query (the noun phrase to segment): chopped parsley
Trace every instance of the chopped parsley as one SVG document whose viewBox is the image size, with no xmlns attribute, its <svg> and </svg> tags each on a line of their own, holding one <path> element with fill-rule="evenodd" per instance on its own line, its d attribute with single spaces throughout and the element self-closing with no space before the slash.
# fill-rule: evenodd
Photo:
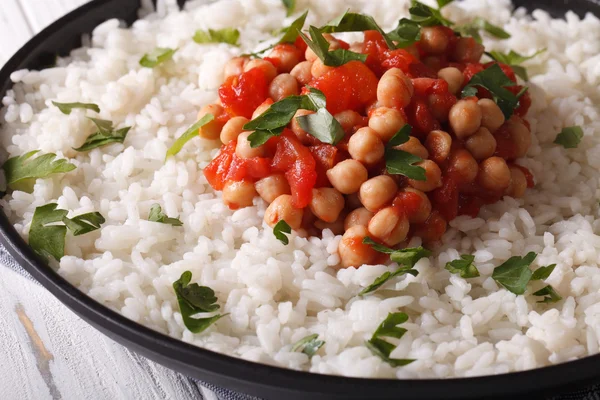
<svg viewBox="0 0 600 400">
<path fill-rule="evenodd" d="M 286 43 L 291 44 L 295 43 L 296 40 L 305 23 L 308 14 L 308 10 L 295 20 L 287 27 L 277 31 L 273 34 L 278 34 L 283 33 L 283 35 L 279 41 L 274 44 L 267 47 L 261 50 L 249 54 L 245 54 L 245 56 L 258 57 L 263 53 L 273 48 L 277 45 Z"/>
<path fill-rule="evenodd" d="M 425 169 L 419 166 L 413 165 L 424 160 L 417 156 L 402 150 L 395 149 L 395 147 L 405 143 L 409 140 L 412 127 L 406 123 L 397 134 L 396 133 L 386 146 L 384 157 L 386 162 L 386 168 L 389 173 L 395 175 L 402 175 L 414 180 L 425 181 L 426 177 Z"/>
<path fill-rule="evenodd" d="M 188 330 L 194 333 L 200 333 L 207 329 L 208 327 L 227 314 L 222 315 L 220 314 L 204 318 L 193 318 L 193 316 L 199 313 L 213 313 L 221 307 L 216 303 L 218 299 L 211 288 L 204 286 L 200 286 L 196 283 L 190 284 L 193 274 L 189 271 L 185 271 L 178 280 L 173 283 L 173 287 L 175 292 L 184 324 Z"/>
<path fill-rule="evenodd" d="M 322 33 L 351 32 L 361 32 L 371 30 L 378 31 L 383 37 L 388 47 L 392 49 L 396 48 L 392 40 L 381 28 L 376 22 L 372 16 L 346 11 L 346 12 L 332 20 L 324 26 L 318 29 Z"/>
<path fill-rule="evenodd" d="M 550 264 L 552 265 L 541 267 L 532 273 L 533 274 L 531 278 L 532 281 L 540 280 L 544 280 L 548 278 L 556 267 L 556 264 Z"/>
<path fill-rule="evenodd" d="M 394 345 L 382 339 L 387 337 L 399 339 L 403 337 L 407 330 L 397 326 L 408 321 L 408 315 L 404 313 L 389 313 L 385 320 L 381 323 L 377 329 L 373 334 L 370 340 L 366 342 L 367 348 L 375 355 L 394 367 L 405 366 L 415 361 L 411 359 L 396 359 L 390 358 L 390 355 L 397 346 Z"/>
<path fill-rule="evenodd" d="M 301 128 L 308 133 L 322 142 L 334 145 L 338 144 L 345 137 L 345 132 L 341 125 L 326 108 L 320 108 L 316 113 L 298 117 L 297 120 Z"/>
<path fill-rule="evenodd" d="M 294 352 L 300 351 L 310 357 L 312 357 L 326 342 L 318 339 L 319 334 L 314 334 L 305 337 L 297 342 L 292 346 L 291 351 Z"/>
<path fill-rule="evenodd" d="M 62 220 L 66 227 L 72 232 L 74 236 L 78 236 L 100 229 L 101 225 L 105 222 L 105 218 L 98 212 L 92 212 L 76 216 L 70 219 L 65 216 Z"/>
<path fill-rule="evenodd" d="M 411 20 L 418 23 L 422 26 L 434 26 L 439 25 L 448 26 L 448 27 L 453 25 L 453 22 L 443 17 L 441 13 L 440 9 L 435 9 L 415 0 L 413 0 L 412 5 L 409 10 L 411 16 Z M 442 7 L 448 4 L 450 2 L 442 2 Z"/>
<path fill-rule="evenodd" d="M 193 37 L 194 42 L 201 44 L 226 43 L 235 46 L 239 46 L 238 42 L 240 35 L 239 29 L 234 28 L 225 28 L 219 29 L 197 30 Z"/>
<path fill-rule="evenodd" d="M 73 109 L 85 109 L 94 111 L 99 114 L 100 110 L 98 105 L 91 103 L 83 103 L 79 102 L 69 103 L 60 103 L 52 100 L 52 104 L 58 108 L 62 113 L 66 115 L 70 115 Z"/>
<path fill-rule="evenodd" d="M 80 152 L 84 152 L 113 143 L 123 143 L 131 127 L 126 127 L 118 130 L 114 130 L 112 121 L 98 119 L 92 118 L 88 118 L 97 126 L 97 131 L 86 138 L 86 139 L 82 146 L 73 149 Z"/>
<path fill-rule="evenodd" d="M 166 158 L 173 156 L 179 153 L 185 144 L 193 138 L 198 136 L 198 130 L 203 126 L 214 120 L 214 115 L 209 113 L 203 117 L 184 132 L 167 151 Z"/>
<path fill-rule="evenodd" d="M 562 146 L 567 149 L 576 148 L 579 144 L 584 135 L 583 129 L 579 126 L 574 126 L 568 127 L 562 129 L 553 142 Z"/>
<path fill-rule="evenodd" d="M 531 279 L 533 274 L 529 267 L 538 255 L 535 252 L 530 252 L 524 257 L 514 256 L 499 266 L 494 269 L 492 277 L 496 282 L 514 294 L 520 295 L 524 293 L 527 285 Z"/>
<path fill-rule="evenodd" d="M 273 231 L 273 233 L 277 240 L 278 240 L 285 245 L 289 245 L 289 239 L 287 235 L 285 234 L 291 234 L 291 228 L 287 222 L 283 220 L 281 220 L 274 226 Z"/>
<path fill-rule="evenodd" d="M 524 56 L 512 50 L 509 51 L 509 53 L 503 53 L 496 51 L 485 52 L 487 56 L 498 62 L 509 65 L 513 70 L 515 74 L 525 81 L 529 80 L 528 74 L 526 69 L 520 65 L 524 62 L 533 58 L 547 50 L 545 48 L 538 51 L 530 56 Z"/>
<path fill-rule="evenodd" d="M 402 18 L 398 23 L 398 25 L 391 31 L 387 33 L 387 37 L 391 40 L 397 42 L 394 47 L 397 48 L 405 48 L 419 41 L 421 37 L 421 26 L 416 22 L 406 18 Z"/>
<path fill-rule="evenodd" d="M 538 301 L 538 303 L 555 303 L 563 299 L 562 298 L 553 288 L 551 288 L 553 287 L 549 285 L 533 293 L 534 296 L 543 296 L 542 300 Z"/>
<path fill-rule="evenodd" d="M 322 61 L 324 65 L 328 66 L 337 67 L 345 64 L 351 61 L 358 61 L 365 62 L 367 58 L 367 55 L 358 53 L 343 49 L 337 49 L 329 52 L 329 43 L 318 28 L 311 26 L 309 29 L 310 38 L 303 33 L 299 32 L 300 36 Z"/>
<path fill-rule="evenodd" d="M 46 154 L 33 158 L 32 157 L 40 151 L 31 151 L 21 156 L 17 156 L 9 159 L 3 164 L 2 168 L 5 173 L 6 182 L 9 188 L 26 192 L 31 193 L 36 179 L 41 179 L 57 173 L 67 173 L 77 168 L 65 159 L 60 159 L 56 160 L 56 154 L 52 153 Z"/>
<path fill-rule="evenodd" d="M 486 32 L 492 36 L 499 39 L 507 39 L 511 37 L 511 35 L 500 27 L 492 24 L 486 20 L 480 17 L 476 17 L 469 23 L 456 28 L 456 31 L 460 33 L 468 36 L 472 36 L 478 43 L 482 43 L 482 38 L 480 34 L 482 30 Z"/>
<path fill-rule="evenodd" d="M 182 226 L 183 222 L 180 219 L 168 217 L 162 210 L 161 206 L 159 204 L 155 204 L 151 206 L 150 212 L 148 217 L 148 221 L 172 225 L 173 226 Z"/>
<path fill-rule="evenodd" d="M 292 15 L 295 11 L 296 5 L 296 0 L 281 0 L 283 5 L 286 9 L 286 14 L 288 17 Z"/>
<path fill-rule="evenodd" d="M 154 68 L 159 65 L 169 60 L 171 60 L 177 49 L 165 48 L 159 47 L 146 54 L 140 59 L 139 64 L 144 67 L 149 68 Z"/>
<path fill-rule="evenodd" d="M 446 264 L 445 269 L 452 273 L 457 274 L 466 279 L 471 278 L 479 277 L 480 274 L 474 263 L 475 256 L 471 255 L 461 255 L 462 258 L 451 261 Z"/>
</svg>

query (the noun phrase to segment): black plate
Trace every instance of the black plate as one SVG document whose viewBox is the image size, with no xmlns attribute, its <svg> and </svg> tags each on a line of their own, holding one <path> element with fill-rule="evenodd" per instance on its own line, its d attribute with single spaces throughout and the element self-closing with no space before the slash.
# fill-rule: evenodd
<svg viewBox="0 0 600 400">
<path fill-rule="evenodd" d="M 161 334 L 129 320 L 88 297 L 41 262 L 13 228 L 4 212 L 0 212 L 0 239 L 14 258 L 57 298 L 82 318 L 114 340 L 147 357 L 175 370 L 218 386 L 270 399 L 379 399 L 463 399 L 505 397 L 518 398 L 556 394 L 561 391 L 600 381 L 600 354 L 568 363 L 524 372 L 476 378 L 437 380 L 371 380 L 318 375 L 267 366 L 233 358 L 193 346 Z M 12 57 L 0 72 L 0 99 L 11 85 L 9 77 L 12 72 L 23 68 L 41 69 L 52 64 L 56 54 L 64 55 L 80 45 L 80 34 L 91 32 L 94 27 L 110 18 L 119 18 L 130 23 L 135 20 L 140 0 L 96 0 L 79 8 L 56 22 L 37 35 Z M 534 8 L 543 8 L 558 16 L 570 9 L 582 15 L 589 10 L 600 16 L 600 3 L 596 0 L 517 0 L 516 4 Z"/>
</svg>

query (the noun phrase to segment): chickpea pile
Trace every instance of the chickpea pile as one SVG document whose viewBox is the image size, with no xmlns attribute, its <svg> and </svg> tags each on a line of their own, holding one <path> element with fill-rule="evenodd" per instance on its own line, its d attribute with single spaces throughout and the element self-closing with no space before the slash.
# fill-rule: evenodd
<svg viewBox="0 0 600 400">
<path fill-rule="evenodd" d="M 461 91 L 473 75 L 488 66 L 480 63 L 484 48 L 469 37 L 457 37 L 448 27 L 423 27 L 420 41 L 404 50 L 372 49 L 382 44 L 375 31 L 365 32 L 365 42 L 349 44 L 325 34 L 332 50 L 342 48 L 369 55 L 366 64 L 376 78 L 374 87 L 369 88 L 372 78 L 342 99 L 347 90 L 334 79 L 342 67 L 326 67 L 313 51 L 302 43 L 277 45 L 264 59 L 234 58 L 224 67 L 225 85 L 235 85 L 247 78 L 250 71 L 260 71 L 260 77 L 245 91 L 236 86 L 236 95 L 245 99 L 244 105 L 252 104 L 250 111 L 230 104 L 230 98 L 222 95 L 219 103 L 203 107 L 198 117 L 211 113 L 216 118 L 199 130 L 200 137 L 222 140 L 222 153 L 230 151 L 230 158 L 217 156 L 213 170 L 222 172 L 232 159 L 253 161 L 242 179 L 224 179 L 213 187 L 222 191 L 223 201 L 233 209 L 250 206 L 257 195 L 269 204 L 264 216 L 265 222 L 272 227 L 282 220 L 302 235 L 319 235 L 321 230 L 328 229 L 343 236 L 339 246 L 342 268 L 378 262 L 380 255 L 362 241 L 367 236 L 389 247 L 401 247 L 411 236 L 420 236 L 426 244 L 439 240 L 446 230 L 448 221 L 462 214 L 477 216 L 480 206 L 498 201 L 504 196 L 521 197 L 533 181 L 529 171 L 515 163 L 515 159 L 525 156 L 531 143 L 530 125 L 523 119 L 529 106 L 528 97 L 508 121 L 498 105 L 482 91 L 478 97 L 461 98 Z M 306 85 L 320 87 L 327 95 L 327 106 L 347 135 L 333 150 L 335 154 L 325 168 L 314 167 L 315 161 L 296 149 L 296 157 L 305 157 L 304 169 L 317 171 L 316 183 L 306 186 L 302 178 L 272 167 L 280 156 L 274 153 L 278 140 L 296 143 L 312 151 L 322 143 L 301 128 L 295 117 L 313 114 L 308 110 L 299 110 L 283 134 L 258 147 L 251 147 L 244 125 L 261 115 L 275 102 L 301 93 Z M 424 169 L 426 180 L 420 180 L 388 173 L 385 166 L 386 143 L 408 123 L 414 128 L 408 142 L 395 147 L 422 159 L 415 165 Z M 304 207 L 295 207 L 299 190 L 309 192 Z M 517 83 L 509 66 L 502 65 L 502 69 Z M 356 98 L 369 98 L 368 104 L 357 103 Z M 265 164 L 266 172 L 256 172 L 261 162 Z M 352 104 L 350 109 L 338 109 L 339 104 Z M 264 100 L 258 93 L 264 80 Z"/>
</svg>

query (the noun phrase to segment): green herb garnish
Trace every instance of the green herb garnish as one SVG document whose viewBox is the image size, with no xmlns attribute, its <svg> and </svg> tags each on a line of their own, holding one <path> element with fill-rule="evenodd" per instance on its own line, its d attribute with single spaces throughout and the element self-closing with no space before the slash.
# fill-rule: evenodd
<svg viewBox="0 0 600 400">
<path fill-rule="evenodd" d="M 214 115 L 209 113 L 203 117 L 184 132 L 167 151 L 166 158 L 173 156 L 179 153 L 185 144 L 193 138 L 198 136 L 198 130 L 203 126 L 214 120 Z"/>
<path fill-rule="evenodd" d="M 259 57 L 263 53 L 273 48 L 277 45 L 286 43 L 291 44 L 295 43 L 296 39 L 298 38 L 299 34 L 303 27 L 308 14 L 308 10 L 295 20 L 287 27 L 280 30 L 275 34 L 283 33 L 283 35 L 278 42 L 263 49 L 253 53 L 245 54 L 246 56 Z"/>
<path fill-rule="evenodd" d="M 337 67 L 345 64 L 351 61 L 358 61 L 365 62 L 367 58 L 367 55 L 353 52 L 348 50 L 340 49 L 329 51 L 329 43 L 318 28 L 311 26 L 309 29 L 310 39 L 300 31 L 299 34 L 306 43 L 322 61 L 324 65 L 328 66 Z"/>
<path fill-rule="evenodd" d="M 457 274 L 466 279 L 471 278 L 479 277 L 480 274 L 474 263 L 475 256 L 471 255 L 461 255 L 461 258 L 452 261 L 447 263 L 445 269 L 452 273 Z"/>
<path fill-rule="evenodd" d="M 217 29 L 199 30 L 194 33 L 193 39 L 196 43 L 200 44 L 223 43 L 229 44 L 235 46 L 239 46 L 238 42 L 240 35 L 239 30 L 234 28 L 224 28 L 222 29 Z"/>
<path fill-rule="evenodd" d="M 99 114 L 100 110 L 98 105 L 91 103 L 83 103 L 79 102 L 69 103 L 60 103 L 52 100 L 52 104 L 57 107 L 58 107 L 61 112 L 66 115 L 70 115 L 73 109 L 85 109 L 94 111 Z"/>
<path fill-rule="evenodd" d="M 421 37 L 421 26 L 416 22 L 406 18 L 402 18 L 399 22 L 396 28 L 386 34 L 390 40 L 398 42 L 397 43 L 394 48 L 405 48 L 419 41 Z"/>
<path fill-rule="evenodd" d="M 314 334 L 306 337 L 300 340 L 293 345 L 291 349 L 292 352 L 296 352 L 300 350 L 303 353 L 311 357 L 325 344 L 326 341 L 318 340 L 318 334 Z"/>
<path fill-rule="evenodd" d="M 341 125 L 329 112 L 326 108 L 320 108 L 316 113 L 298 117 L 297 120 L 301 128 L 312 136 L 318 139 L 319 141 L 333 145 L 337 144 L 345 137 L 345 132 Z"/>
<path fill-rule="evenodd" d="M 194 333 L 199 333 L 207 329 L 208 327 L 227 314 L 214 316 L 205 318 L 193 318 L 192 316 L 199 313 L 209 313 L 217 310 L 221 307 L 216 303 L 217 299 L 213 290 L 210 287 L 200 286 L 196 283 L 190 284 L 192 273 L 189 271 L 185 271 L 178 280 L 173 283 L 173 287 L 176 294 L 183 321 L 187 329 Z"/>
<path fill-rule="evenodd" d="M 506 119 L 509 119 L 519 104 L 519 99 L 525 92 L 528 88 L 524 88 L 521 92 L 515 95 L 506 88 L 516 85 L 502 70 L 498 64 L 493 64 L 492 66 L 474 75 L 463 90 L 462 93 L 462 98 L 476 96 L 478 91 L 477 86 L 487 89 L 492 95 L 494 100 L 502 111 Z"/>
<path fill-rule="evenodd" d="M 527 285 L 531 279 L 533 274 L 529 267 L 538 255 L 533 252 L 529 252 L 525 257 L 514 256 L 499 266 L 494 269 L 492 277 L 496 282 L 514 294 L 520 295 L 524 293 Z"/>
<path fill-rule="evenodd" d="M 565 127 L 557 136 L 553 142 L 562 146 L 567 149 L 576 148 L 579 144 L 584 135 L 583 129 L 579 126 Z"/>
<path fill-rule="evenodd" d="M 114 130 L 112 121 L 98 119 L 92 118 L 88 118 L 97 126 L 97 132 L 92 134 L 87 138 L 82 146 L 73 149 L 80 152 L 84 152 L 113 143 L 123 143 L 131 127 L 126 127 L 118 130 Z"/>
<path fill-rule="evenodd" d="M 394 359 L 390 358 L 390 355 L 397 346 L 393 345 L 381 338 L 390 337 L 400 339 L 407 331 L 406 329 L 396 326 L 408 321 L 408 315 L 404 313 L 389 313 L 387 317 L 379 326 L 372 336 L 370 340 L 366 342 L 366 345 L 372 353 L 394 367 L 405 366 L 415 361 L 411 359 Z"/>
<path fill-rule="evenodd" d="M 412 5 L 409 10 L 411 17 L 413 21 L 418 23 L 422 26 L 437 26 L 435 25 L 452 26 L 453 22 L 443 17 L 439 9 L 435 9 L 428 6 L 418 1 L 413 0 Z M 445 6 L 447 4 L 450 2 L 446 2 Z"/>
<path fill-rule="evenodd" d="M 548 278 L 556 267 L 556 264 L 550 264 L 552 265 L 541 267 L 532 273 L 533 274 L 531 278 L 532 281 L 540 280 L 544 280 Z"/>
<path fill-rule="evenodd" d="M 277 240 L 278 240 L 285 245 L 289 245 L 289 239 L 287 235 L 285 234 L 291 234 L 291 228 L 287 222 L 283 220 L 281 220 L 274 226 L 273 231 L 273 233 Z"/>
<path fill-rule="evenodd" d="M 371 30 L 378 31 L 383 37 L 388 47 L 392 49 L 396 48 L 393 42 L 377 23 L 372 16 L 346 11 L 346 12 L 339 16 L 322 27 L 318 29 L 321 33 L 353 32 L 361 32 Z"/>
<path fill-rule="evenodd" d="M 41 179 L 57 173 L 65 173 L 76 169 L 76 166 L 70 163 L 65 159 L 56 160 L 56 154 L 52 153 L 42 155 L 35 158 L 31 158 L 40 151 L 32 151 L 20 156 L 14 157 L 7 160 L 2 167 L 4 171 L 7 184 L 9 188 L 26 192 L 31 194 L 36 179 Z"/>
<path fill-rule="evenodd" d="M 543 296 L 542 300 L 538 301 L 538 303 L 555 303 L 563 299 L 562 298 L 552 287 L 553 286 L 548 285 L 532 294 L 535 296 Z"/>
<path fill-rule="evenodd" d="M 511 35 L 500 27 L 492 24 L 483 18 L 478 17 L 473 19 L 470 23 L 457 27 L 456 31 L 460 33 L 468 36 L 472 36 L 478 43 L 482 43 L 482 38 L 480 34 L 482 30 L 486 32 L 492 36 L 499 39 L 507 39 L 511 37 Z"/>
<path fill-rule="evenodd" d="M 292 15 L 295 11 L 296 5 L 296 0 L 281 0 L 283 4 L 286 9 L 286 14 L 288 17 Z"/>
<path fill-rule="evenodd" d="M 397 134 L 395 134 L 386 146 L 384 157 L 386 162 L 386 168 L 389 173 L 395 175 L 402 175 L 414 180 L 425 181 L 426 177 L 425 169 L 419 166 L 413 165 L 424 160 L 419 157 L 404 151 L 393 148 L 405 143 L 409 140 L 412 127 L 406 123 Z"/>
<path fill-rule="evenodd" d="M 178 49 L 164 48 L 159 47 L 146 54 L 140 59 L 139 64 L 144 67 L 149 68 L 153 68 L 171 59 L 177 50 Z"/>
<path fill-rule="evenodd" d="M 520 65 L 524 62 L 533 58 L 547 50 L 545 48 L 538 51 L 530 56 L 524 56 L 511 50 L 507 53 L 503 53 L 496 51 L 485 52 L 487 56 L 498 62 L 509 65 L 513 70 L 515 74 L 527 82 L 529 79 L 528 74 L 526 69 Z"/>
<path fill-rule="evenodd" d="M 76 216 L 70 219 L 65 216 L 62 220 L 66 227 L 72 232 L 74 236 L 78 236 L 100 229 L 101 225 L 105 222 L 105 218 L 98 212 L 92 212 Z"/>
<path fill-rule="evenodd" d="M 162 207 L 158 204 L 153 204 L 148 217 L 148 221 L 155 222 L 172 225 L 173 226 L 182 226 L 183 224 L 181 220 L 177 218 L 169 218 L 166 214 L 162 212 Z"/>
</svg>

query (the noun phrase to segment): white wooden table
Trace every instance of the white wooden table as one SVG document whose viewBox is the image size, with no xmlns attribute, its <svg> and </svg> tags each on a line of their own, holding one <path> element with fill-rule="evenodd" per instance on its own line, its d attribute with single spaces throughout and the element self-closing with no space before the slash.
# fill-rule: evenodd
<svg viewBox="0 0 600 400">
<path fill-rule="evenodd" d="M 0 266 L 0 348 L 0 400 L 89 399 L 98 400 L 197 399 L 203 396 L 208 400 L 216 400 L 215 396 L 187 378 L 130 352 L 98 332 L 70 311 L 43 288 L 3 266 Z M 0 67 L 32 36 L 50 23 L 88 0 L 0 0 Z"/>
</svg>

